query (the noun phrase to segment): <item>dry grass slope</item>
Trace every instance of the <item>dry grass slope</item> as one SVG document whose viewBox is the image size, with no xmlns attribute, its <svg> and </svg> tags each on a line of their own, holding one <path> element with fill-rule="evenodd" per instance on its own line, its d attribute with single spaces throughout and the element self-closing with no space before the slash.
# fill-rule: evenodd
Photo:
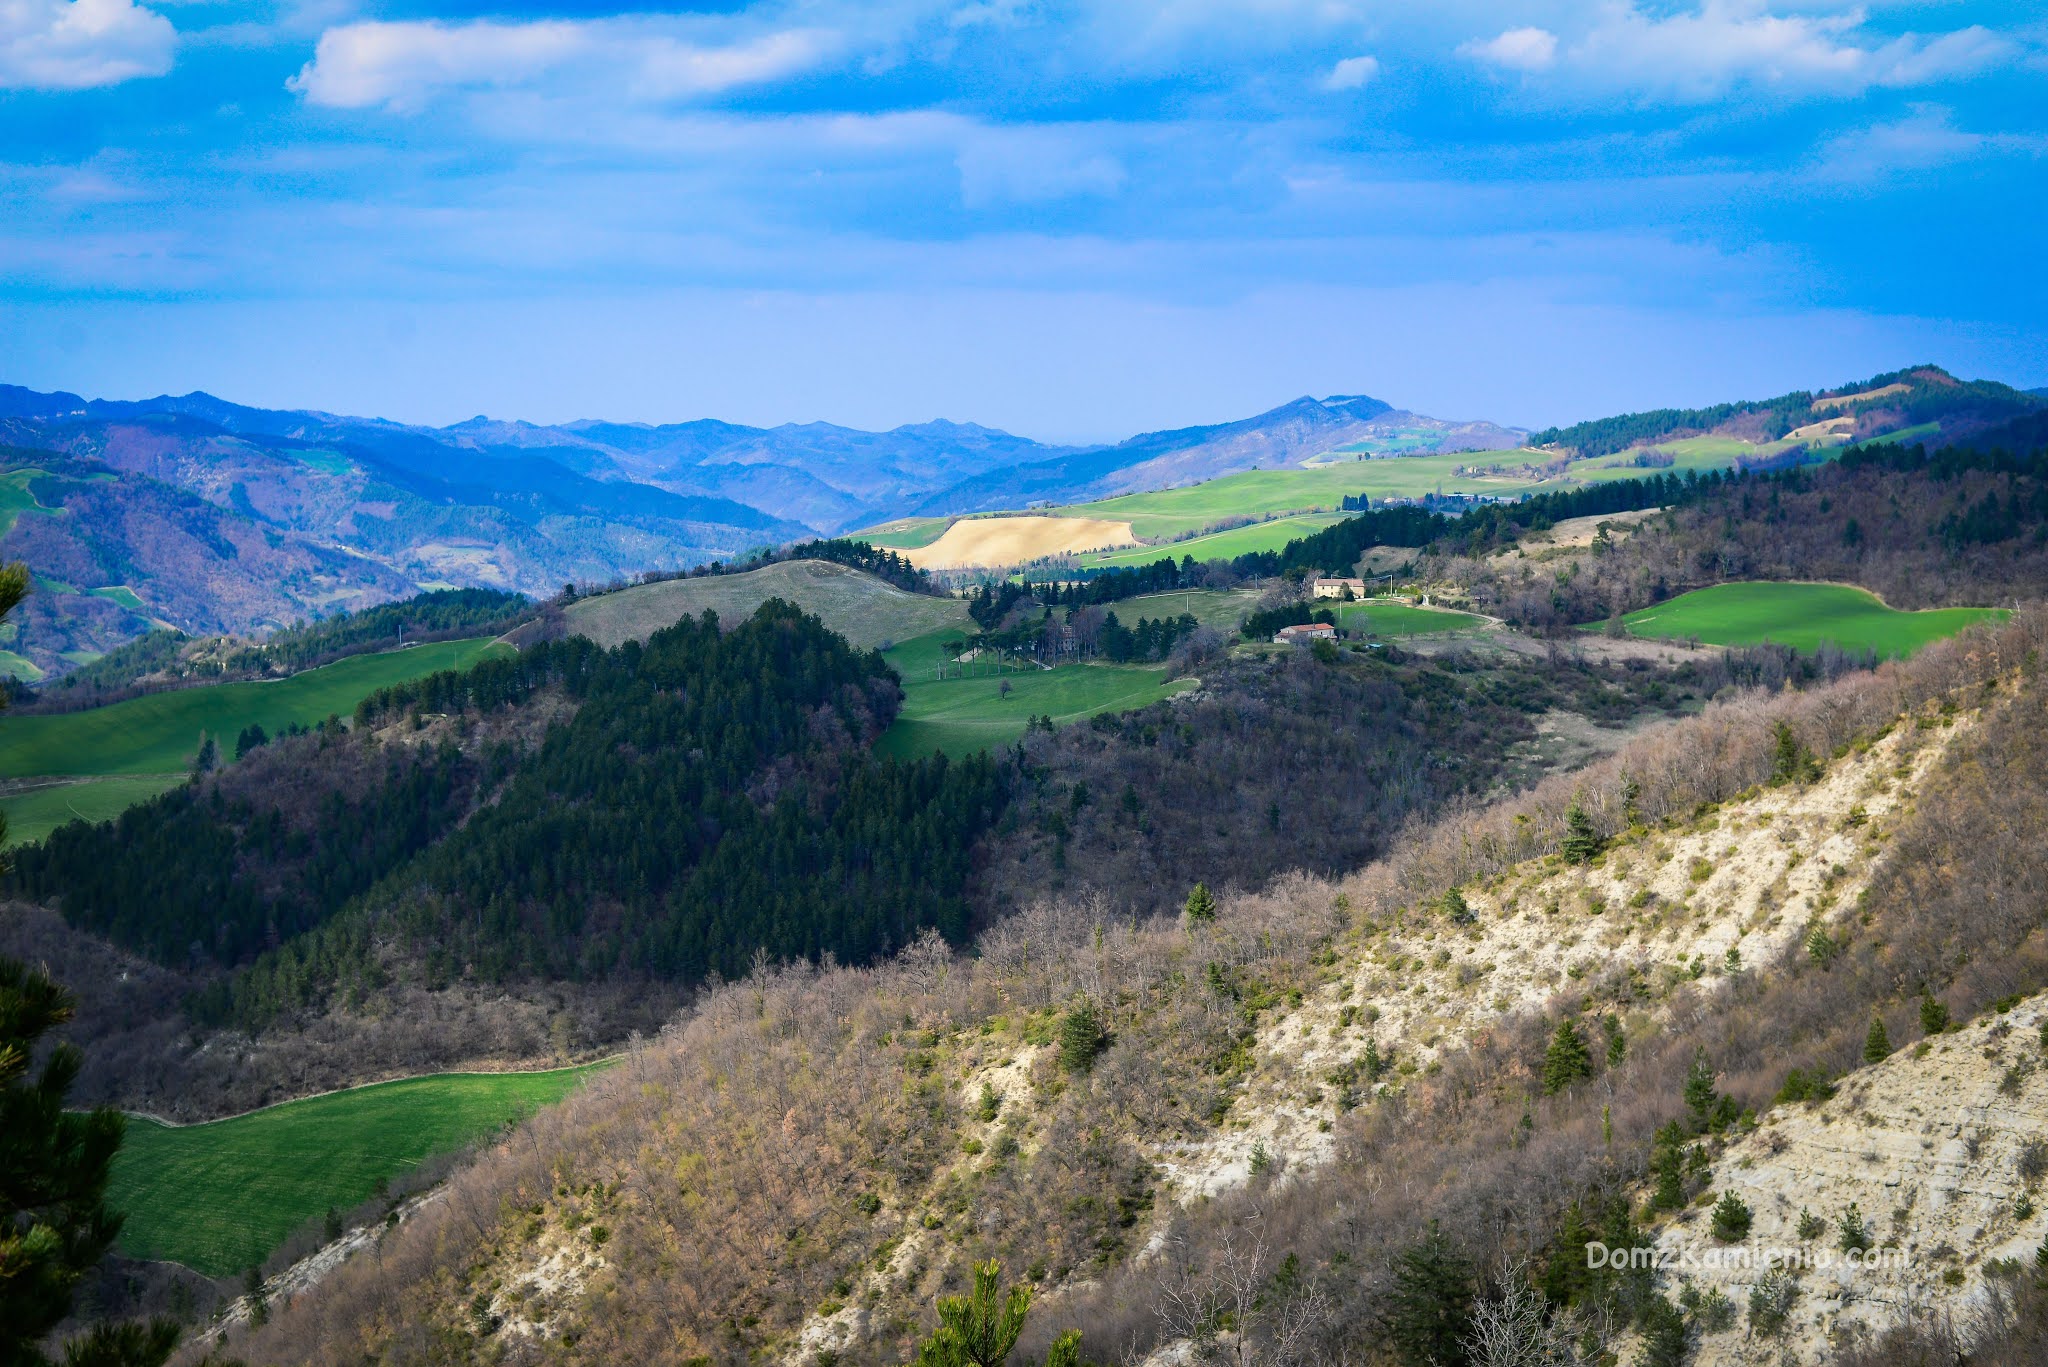
<svg viewBox="0 0 2048 1367">
<path fill-rule="evenodd" d="M 969 621 L 964 601 L 908 593 L 862 571 L 825 561 L 791 560 L 746 573 L 655 582 L 581 600 L 566 609 L 569 631 L 585 635 L 607 647 L 640 638 L 710 608 L 728 627 L 751 615 L 762 603 L 777 597 L 793 602 L 862 649 L 875 648 Z"/>
<path fill-rule="evenodd" d="M 903 552 L 912 563 L 924 569 L 991 568 L 1018 565 L 1055 555 L 1072 554 L 1134 544 L 1135 539 L 1130 522 L 1066 517 L 1019 516 L 959 519 L 932 543 Z"/>
<path fill-rule="evenodd" d="M 1067 1323 L 1084 1327 L 1094 1359 L 1189 1351 L 1174 1306 L 1252 1257 L 1298 1251 L 1323 1339 L 1246 1348 L 1293 1364 L 1372 1356 L 1389 1289 L 1386 1257 L 1435 1216 L 1490 1274 L 1542 1243 L 1569 1202 L 1621 1194 L 1641 1204 L 1650 1133 L 1681 1109 L 1678 1084 L 1697 1047 L 1711 1047 L 1731 1096 L 1773 1118 L 1751 1138 L 1714 1139 L 1714 1181 L 1763 1180 L 1747 1146 L 1809 1123 L 1770 1110 L 1789 1061 L 1841 1069 L 1877 999 L 1955 959 L 1958 926 L 1985 952 L 1945 988 L 1961 1012 L 2047 970 L 2038 905 L 2014 900 L 2048 862 L 2001 825 L 1996 870 L 1958 860 L 1938 792 L 2003 793 L 2016 821 L 2034 823 L 2048 791 L 2011 797 L 2013 779 L 2041 768 L 2024 742 L 2048 692 L 2031 674 L 2044 624 L 2027 617 L 1810 695 L 1738 696 L 1521 796 L 1414 830 L 1395 856 L 1338 882 L 1290 876 L 1258 894 L 1226 897 L 1214 923 L 1127 922 L 1105 905 L 1036 905 L 990 930 L 970 960 L 925 943 L 876 968 L 772 969 L 713 992 L 662 1039 L 515 1135 L 451 1186 L 449 1198 L 232 1350 L 253 1360 L 668 1360 L 902 1362 L 939 1292 L 958 1288 L 971 1259 L 995 1256 L 1041 1289 L 1023 1353 Z M 1613 1012 L 1626 1032 L 1626 1058 L 1559 1096 L 1538 1096 L 1543 1040 L 1557 1014 Z M 1987 1082 L 1986 1039 L 1965 1033 L 1929 1053 L 1964 1106 Z M 1086 1072 L 1060 1067 L 1061 1020 L 1076 1002 L 1091 1005 L 1109 1038 Z M 2007 1170 L 2022 1114 L 1985 1143 L 1982 1200 L 2015 1196 Z M 1560 852 L 1573 805 L 1608 841 L 1597 862 L 1567 864 Z M 1818 762 L 1773 783 L 1781 723 Z M 1911 1113 L 1874 1081 L 1844 1088 L 1878 1115 Z M 1935 1173 L 1945 1138 L 1915 1158 L 1916 1129 L 1895 1149 Z M 1986 1256 L 2018 1236 L 1983 1220 Z M 1833 957 L 1807 962 L 1816 930 Z M 1364 1075 L 1369 1042 L 1387 1067 Z M 1470 921 L 1443 901 L 1458 887 Z"/>
</svg>

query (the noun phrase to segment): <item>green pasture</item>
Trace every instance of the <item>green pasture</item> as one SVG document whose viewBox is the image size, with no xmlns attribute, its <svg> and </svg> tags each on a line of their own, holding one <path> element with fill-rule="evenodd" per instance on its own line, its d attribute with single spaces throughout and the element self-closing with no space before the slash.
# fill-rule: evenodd
<svg viewBox="0 0 2048 1367">
<path fill-rule="evenodd" d="M 1142 547 L 1084 553 L 1076 558 L 1083 567 L 1121 567 L 1149 565 L 1164 557 L 1178 562 L 1191 555 L 1197 562 L 1231 558 L 1250 553 L 1282 550 L 1287 544 L 1343 520 L 1348 514 L 1338 513 L 1299 514 L 1183 540 Z"/>
<path fill-rule="evenodd" d="M 258 1263 L 307 1220 L 353 1207 L 377 1194 L 383 1184 L 431 1156 L 455 1150 L 561 1098 L 603 1064 L 537 1073 L 449 1074 L 378 1084 L 290 1102 L 204 1125 L 172 1126 L 133 1117 L 113 1167 L 108 1204 L 127 1215 L 120 1239 L 121 1251 L 133 1257 L 176 1261 L 212 1276 L 227 1276 Z"/>
<path fill-rule="evenodd" d="M 879 525 L 875 528 L 847 534 L 874 546 L 899 550 L 917 549 L 929 545 L 938 540 L 956 519 L 948 516 L 944 517 L 902 519 Z"/>
<path fill-rule="evenodd" d="M 1719 645 L 1749 645 L 1769 641 L 1811 652 L 1827 641 L 1849 651 L 1872 650 L 1883 657 L 1901 657 L 1980 622 L 2008 616 L 2004 609 L 1961 607 L 1908 612 L 1894 609 L 1863 589 L 1830 583 L 1728 583 L 1698 590 L 1626 616 L 1623 621 L 1633 635 L 1665 639 L 1692 639 Z"/>
<path fill-rule="evenodd" d="M 1458 475 L 1459 466 L 1516 463 L 1525 458 L 1513 452 L 1398 457 L 1340 462 L 1314 468 L 1250 471 L 1175 489 L 1129 495 L 1041 511 L 1049 515 L 1085 517 L 1130 522 L 1137 537 L 1152 539 L 1197 532 L 1229 517 L 1339 510 L 1343 496 L 1363 493 L 1376 497 L 1420 497 L 1434 492 L 1511 495 L 1545 486 L 1531 478 Z"/>
<path fill-rule="evenodd" d="M 161 774 L 188 768 L 204 733 L 229 748 L 241 730 L 254 722 L 274 735 L 292 724 L 313 725 L 333 714 L 350 716 L 359 700 L 376 689 L 444 670 L 465 667 L 494 647 L 489 640 L 473 639 L 428 644 L 395 651 L 357 656 L 277 681 L 224 683 L 155 694 L 79 712 L 35 715 L 0 714 L 0 777 Z"/>
<path fill-rule="evenodd" d="M 1032 716 L 1050 715 L 1055 724 L 1068 724 L 1104 712 L 1131 710 L 1172 694 L 1185 683 L 1166 684 L 1166 671 L 1160 667 L 1075 662 L 1050 669 L 985 660 L 954 666 L 942 643 L 964 638 L 965 633 L 946 630 L 905 642 L 884 654 L 904 681 L 904 702 L 897 720 L 878 742 L 877 752 L 905 759 L 937 751 L 956 757 L 1016 742 Z M 935 677 L 940 663 L 946 663 L 948 677 Z"/>
<path fill-rule="evenodd" d="M 10 650 L 0 649 L 0 674 L 8 675 L 22 682 L 33 683 L 44 677 L 44 671 L 25 656 Z"/>
<path fill-rule="evenodd" d="M 49 512 L 35 498 L 30 488 L 31 481 L 46 475 L 45 471 L 32 467 L 22 467 L 0 472 L 0 536 L 4 536 L 12 530 L 20 514 L 29 511 Z"/>
<path fill-rule="evenodd" d="M 0 812 L 6 816 L 6 845 L 26 844 L 38 842 L 58 827 L 77 819 L 95 823 L 111 820 L 128 808 L 149 800 L 186 779 L 185 772 L 54 781 L 0 794 Z"/>
<path fill-rule="evenodd" d="M 143 613 L 147 612 L 147 606 L 131 587 L 124 585 L 113 585 L 90 590 L 91 595 L 109 600 L 132 612 Z"/>
<path fill-rule="evenodd" d="M 1483 626 L 1483 619 L 1472 614 L 1446 609 L 1421 607 L 1396 599 L 1370 599 L 1366 601 L 1336 605 L 1339 626 L 1347 631 L 1372 633 L 1384 637 L 1412 636 L 1463 631 Z"/>
<path fill-rule="evenodd" d="M 1125 626 L 1135 626 L 1140 619 L 1177 618 L 1185 613 L 1192 615 L 1203 625 L 1228 633 L 1235 632 L 1256 603 L 1258 591 L 1241 589 L 1237 590 L 1183 590 L 1140 596 L 1122 600 L 1107 605 Z"/>
</svg>

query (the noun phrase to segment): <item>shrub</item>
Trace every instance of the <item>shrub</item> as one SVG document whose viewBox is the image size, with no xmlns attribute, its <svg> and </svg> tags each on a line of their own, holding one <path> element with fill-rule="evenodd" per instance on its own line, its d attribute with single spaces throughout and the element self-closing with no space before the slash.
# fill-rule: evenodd
<svg viewBox="0 0 2048 1367">
<path fill-rule="evenodd" d="M 1753 1211 L 1731 1191 L 1724 1193 L 1712 1211 L 1712 1231 L 1715 1238 L 1723 1242 L 1732 1242 L 1745 1238 L 1750 1230 L 1753 1218 Z"/>
<path fill-rule="evenodd" d="M 1872 1247 L 1874 1241 L 1872 1233 L 1864 1220 L 1856 1203 L 1852 1202 L 1843 1212 L 1838 1221 L 1838 1248 L 1844 1252 L 1864 1251 Z"/>
<path fill-rule="evenodd" d="M 1825 1231 L 1826 1226 L 1824 1220 L 1810 1212 L 1807 1208 L 1802 1207 L 1796 1225 L 1798 1236 L 1803 1240 L 1809 1240 L 1820 1237 Z"/>
<path fill-rule="evenodd" d="M 1760 1337 L 1774 1337 L 1782 1333 L 1789 1319 L 1789 1313 L 1798 1293 L 1797 1284 L 1788 1272 L 1780 1268 L 1772 1268 L 1752 1288 L 1748 1302 L 1749 1331 Z"/>
<path fill-rule="evenodd" d="M 1919 1006 L 1919 1015 L 1924 1034 L 1937 1035 L 1947 1030 L 1951 1022 L 1951 1015 L 1946 1005 L 1927 992 L 1923 994 Z"/>
</svg>

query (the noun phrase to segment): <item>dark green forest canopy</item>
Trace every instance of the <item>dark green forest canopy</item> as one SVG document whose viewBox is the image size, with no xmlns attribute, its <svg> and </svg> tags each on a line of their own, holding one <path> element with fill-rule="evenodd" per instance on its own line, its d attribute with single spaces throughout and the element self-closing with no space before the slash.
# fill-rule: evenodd
<svg viewBox="0 0 2048 1367">
<path fill-rule="evenodd" d="M 340 989 L 351 997 L 378 987 L 393 963 L 432 982 L 641 973 L 680 980 L 744 973 L 754 955 L 862 960 L 905 944 L 927 927 L 964 937 L 969 847 L 1002 802 L 996 769 L 988 760 L 899 762 L 872 758 L 868 744 L 892 720 L 901 691 L 877 653 L 859 651 L 793 606 L 776 600 L 728 634 L 709 613 L 607 652 L 577 637 L 381 692 L 361 706 L 359 734 L 294 739 L 307 758 L 290 766 L 299 787 L 320 782 L 319 746 L 350 752 L 355 777 L 315 800 L 316 819 L 295 821 L 283 812 L 306 798 L 277 790 L 228 797 L 219 782 L 187 786 L 102 827 L 69 826 L 22 859 L 17 888 L 130 947 L 172 963 L 198 953 L 237 968 L 198 1003 L 206 1017 L 254 1024 Z M 535 746 L 373 743 L 370 728 L 437 713 L 481 723 L 531 705 L 543 690 L 575 705 Z"/>
</svg>

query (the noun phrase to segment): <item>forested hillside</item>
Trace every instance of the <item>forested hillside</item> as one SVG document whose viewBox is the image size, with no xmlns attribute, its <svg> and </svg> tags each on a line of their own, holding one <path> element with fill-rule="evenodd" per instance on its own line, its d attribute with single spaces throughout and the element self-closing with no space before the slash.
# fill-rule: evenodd
<svg viewBox="0 0 2048 1367">
<path fill-rule="evenodd" d="M 1936 366 L 1920 366 L 1876 376 L 1857 384 L 1823 392 L 1799 391 L 1764 400 L 1726 402 L 1697 409 L 1660 409 L 1618 415 L 1538 431 L 1529 438 L 1532 446 L 1565 449 L 1580 457 L 1596 457 L 1712 433 L 1734 436 L 1756 443 L 1774 442 L 1820 418 L 1844 418 L 1855 436 L 1866 438 L 1947 418 L 1947 436 L 1961 438 L 2037 407 L 2034 397 L 1993 381 L 1961 381 Z"/>
<path fill-rule="evenodd" d="M 1088 1358 L 1487 1364 L 1476 1329 L 1506 1319 L 1512 1342 L 1655 1362 L 1801 1349 L 1796 1326 L 1860 1300 L 1817 1272 L 1736 1299 L 1651 1267 L 1588 1268 L 1586 1249 L 1700 1236 L 1738 1243 L 1753 1217 L 1797 1224 L 1800 1187 L 1747 1187 L 1756 1211 L 1708 1185 L 1719 1156 L 1885 1065 L 1986 1011 L 2033 1023 L 2044 981 L 2041 867 L 2040 618 L 2031 616 L 1806 694 L 1736 695 L 1593 766 L 1497 804 L 1413 827 L 1386 859 L 1344 879 L 1284 878 L 1257 895 L 1188 898 L 1179 921 L 1127 919 L 1094 900 L 1043 902 L 987 932 L 964 963 L 929 941 L 874 969 L 769 968 L 705 999 L 669 1037 L 497 1147 L 438 1207 L 231 1346 L 260 1360 L 762 1360 L 903 1361 L 930 1327 L 933 1296 L 961 1289 L 981 1257 L 1038 1291 L 1018 1354 L 1034 1358 L 1071 1327 Z M 1811 1244 L 1866 1228 L 1957 1272 L 1918 1283 L 1955 1317 L 1926 1321 L 1970 1340 L 1981 1361 L 2022 1361 L 2041 1324 L 2027 1269 L 1999 1251 L 2043 1241 L 2026 1167 L 2002 1146 L 1979 1177 L 2004 1213 L 1963 1249 L 1918 1242 L 1918 1212 L 1815 1209 Z M 2043 1040 L 2009 1029 L 1999 1041 L 2014 1097 L 2039 1099 Z M 1870 1362 L 1905 1350 L 1881 1308 L 1863 1330 Z"/>
<path fill-rule="evenodd" d="M 1986 436 L 1986 444 L 1929 451 L 1921 447 L 1876 446 L 1821 465 L 1712 483 L 1561 577 L 1483 545 L 1481 558 L 1460 560 L 1455 536 L 1439 543 L 1446 554 L 1433 571 L 1466 584 L 1477 601 L 1515 623 L 1539 628 L 1572 626 L 1627 612 L 1704 585 L 1743 579 L 1841 581 L 1868 587 L 1898 608 L 2005 604 L 2037 595 L 2048 576 L 2048 450 L 2022 426 Z"/>
<path fill-rule="evenodd" d="M 883 665 L 785 604 L 771 603 L 731 633 L 706 616 L 607 652 L 577 637 L 382 693 L 363 703 L 355 732 L 286 739 L 272 753 L 128 811 L 116 824 L 66 827 L 19 859 L 18 890 L 61 907 L 71 922 L 172 967 L 209 958 L 225 970 L 196 1006 L 204 1018 L 262 1026 L 282 1011 L 322 1005 L 334 990 L 352 1004 L 384 989 L 394 975 L 434 986 L 525 978 L 649 977 L 681 981 L 744 972 L 753 956 L 862 958 L 904 944 L 926 927 L 963 937 L 968 847 L 1000 799 L 988 761 L 874 761 L 866 750 L 894 714 L 898 687 Z"/>
<path fill-rule="evenodd" d="M 113 650 L 36 691 L 27 702 L 30 710 L 64 710 L 104 705 L 135 693 L 195 683 L 286 675 L 352 655 L 460 637 L 496 636 L 538 613 L 537 605 L 522 595 L 491 589 L 434 590 L 355 612 L 346 611 L 286 626 L 257 641 L 227 636 L 195 638 L 175 629 L 160 628 Z"/>
</svg>

